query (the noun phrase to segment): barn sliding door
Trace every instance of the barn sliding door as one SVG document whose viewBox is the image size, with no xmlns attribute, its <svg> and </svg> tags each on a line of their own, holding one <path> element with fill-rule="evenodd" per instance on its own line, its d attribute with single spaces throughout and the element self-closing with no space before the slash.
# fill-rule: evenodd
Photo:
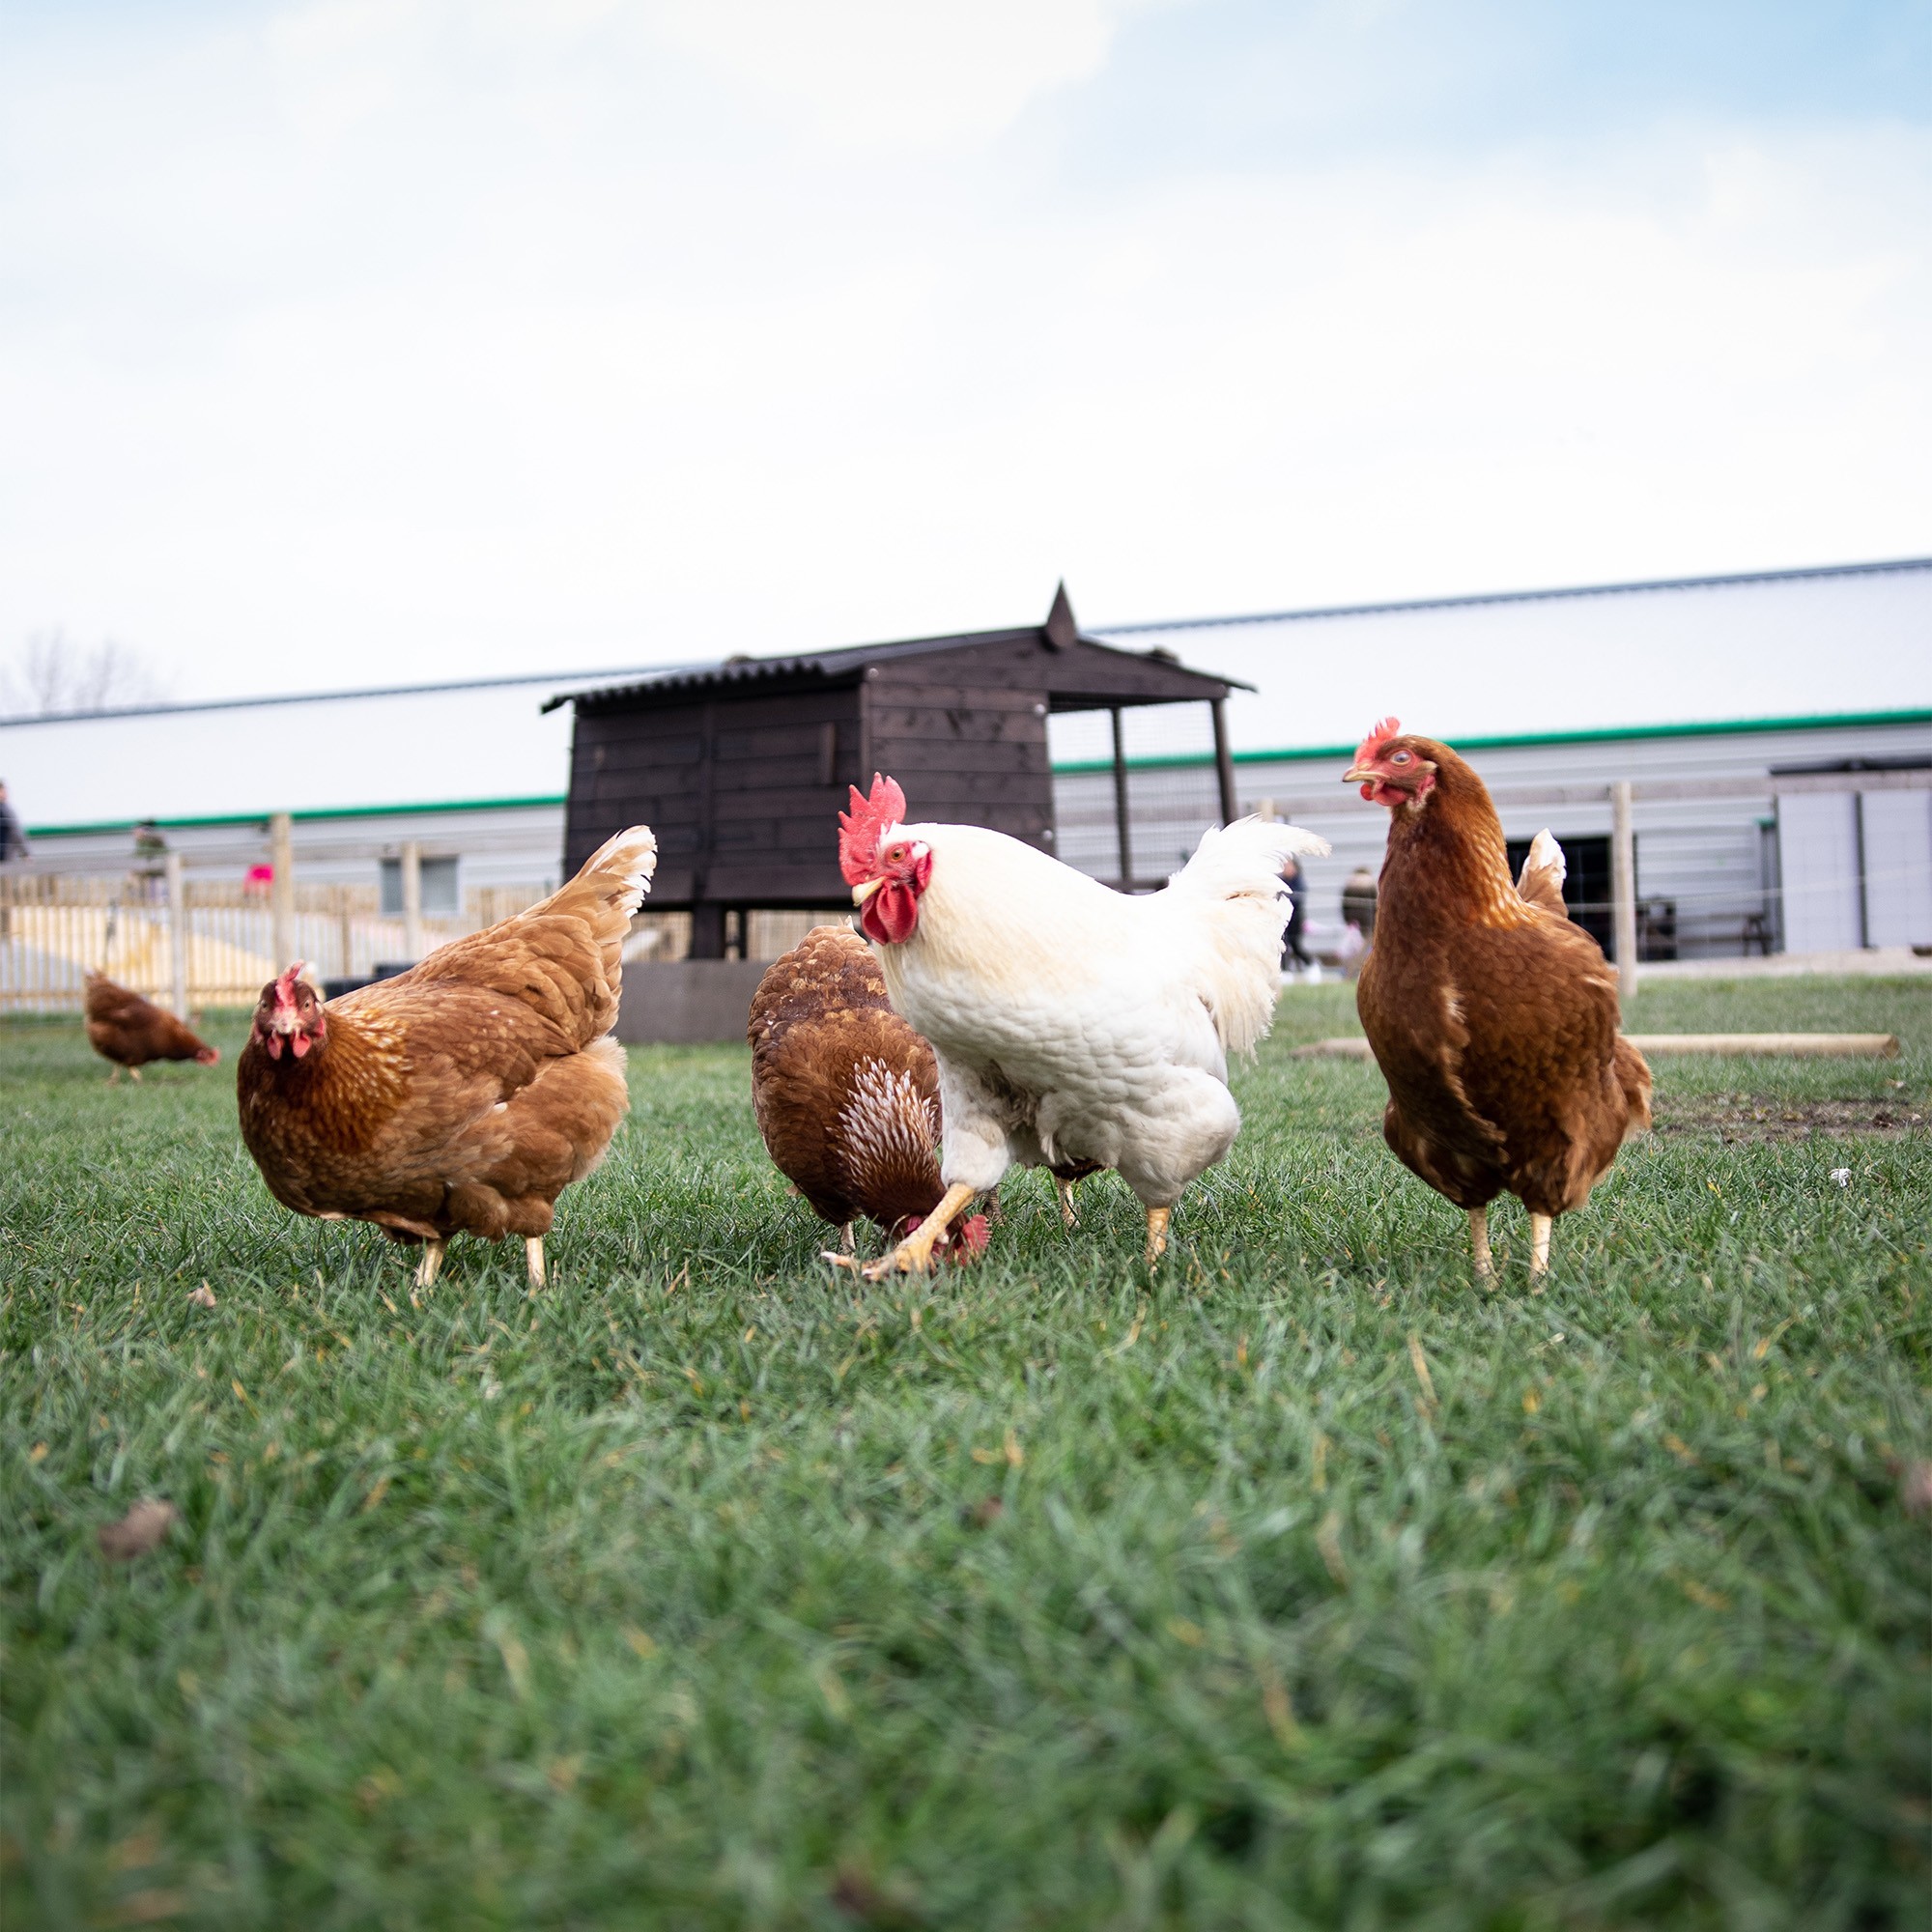
<svg viewBox="0 0 1932 1932">
<path fill-rule="evenodd" d="M 1872 947 L 1932 944 L 1932 790 L 1878 790 L 1861 794 L 1867 942 Z"/>
<path fill-rule="evenodd" d="M 1779 794 L 1776 805 L 1783 911 L 1783 946 L 1787 953 L 1857 950 L 1865 944 L 1861 904 L 1858 797 L 1848 789 L 1842 792 L 1803 792 Z"/>
</svg>

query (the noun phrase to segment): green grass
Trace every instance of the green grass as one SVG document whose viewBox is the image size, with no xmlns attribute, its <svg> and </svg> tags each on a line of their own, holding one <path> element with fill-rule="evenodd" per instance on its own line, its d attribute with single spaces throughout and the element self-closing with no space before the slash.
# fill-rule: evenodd
<svg viewBox="0 0 1932 1932">
<path fill-rule="evenodd" d="M 434 1297 L 413 1305 L 405 1256 L 366 1229 L 296 1220 L 271 1204 L 237 1142 L 229 1062 L 110 1091 L 72 1024 L 0 1026 L 0 1915 L 10 1926 L 1021 1926 L 1903 1928 L 1928 1923 L 1928 1528 L 1902 1508 L 1898 1469 L 1932 1455 L 1927 1338 L 1932 1004 L 1922 984 L 1784 982 L 1647 988 L 1634 1028 L 1889 1028 L 1908 1041 L 1897 1063 L 1669 1063 L 1659 1067 L 1661 1132 L 1628 1150 L 1587 1211 L 1559 1223 L 1549 1289 L 1528 1292 L 1520 1210 L 1501 1212 L 1502 1292 L 1471 1289 L 1463 1221 L 1381 1148 L 1374 1068 L 1287 1058 L 1291 1044 L 1353 1027 L 1348 988 L 1297 989 L 1241 1092 L 1249 1131 L 1179 1209 L 1171 1264 L 1150 1285 L 1135 1204 L 1103 1177 L 1069 1241 L 1038 1176 L 1010 1183 L 988 1263 L 931 1282 L 863 1286 L 815 1263 L 823 1234 L 761 1156 L 740 1049 L 633 1050 L 634 1112 L 603 1171 L 564 1199 L 550 1293 L 528 1297 L 517 1250 L 458 1241 Z M 172 1497 L 185 1519 L 156 1553 L 110 1568 L 94 1533 L 147 1494 Z"/>
</svg>

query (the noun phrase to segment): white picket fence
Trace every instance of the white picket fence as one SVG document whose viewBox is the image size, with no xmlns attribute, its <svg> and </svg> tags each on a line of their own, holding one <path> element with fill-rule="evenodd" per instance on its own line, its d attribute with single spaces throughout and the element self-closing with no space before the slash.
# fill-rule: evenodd
<svg viewBox="0 0 1932 1932">
<path fill-rule="evenodd" d="M 113 878 L 23 872 L 0 877 L 0 1012 L 79 1011 L 87 973 L 94 969 L 167 1006 L 181 996 L 188 1009 L 253 1006 L 262 988 L 289 960 L 277 959 L 270 901 L 229 880 L 184 880 L 178 908 L 170 905 L 163 876 Z M 293 956 L 310 961 L 318 979 L 369 977 L 379 963 L 407 960 L 410 934 L 404 918 L 381 915 L 374 888 L 297 884 L 294 889 Z M 487 888 L 470 894 L 462 917 L 420 916 L 417 923 L 419 952 L 520 911 L 543 895 L 542 886 Z"/>
</svg>

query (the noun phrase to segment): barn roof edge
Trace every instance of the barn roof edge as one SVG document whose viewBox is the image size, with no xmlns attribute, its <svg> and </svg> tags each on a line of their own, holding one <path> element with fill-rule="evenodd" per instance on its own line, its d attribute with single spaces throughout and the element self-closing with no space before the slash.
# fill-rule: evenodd
<svg viewBox="0 0 1932 1932">
<path fill-rule="evenodd" d="M 783 678 L 819 677 L 830 683 L 855 676 L 873 664 L 1049 638 L 1047 627 L 1038 624 L 770 657 L 728 658 L 705 665 L 668 667 L 620 683 L 556 693 L 540 708 L 547 713 L 567 704 L 604 704 L 661 692 L 686 692 Z M 1073 633 L 1071 645 L 1140 667 L 1154 666 L 1177 680 L 1251 692 L 1256 688 L 1242 680 L 1182 664 L 1159 648 L 1132 650 L 1085 633 Z M 1176 701 L 1210 696 L 1208 692 L 1176 692 Z M 1070 645 L 1049 639 L 1049 650 L 1062 657 Z"/>
</svg>

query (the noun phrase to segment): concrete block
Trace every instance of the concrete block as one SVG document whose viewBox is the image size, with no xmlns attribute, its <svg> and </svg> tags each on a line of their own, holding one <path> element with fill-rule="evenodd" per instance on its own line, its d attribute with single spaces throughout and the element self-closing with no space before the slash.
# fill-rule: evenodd
<svg viewBox="0 0 1932 1932">
<path fill-rule="evenodd" d="M 692 1043 L 745 1040 L 751 1001 L 769 962 L 726 960 L 684 960 L 628 965 L 624 968 L 620 1009 L 614 1032 L 619 1040 L 636 1043 Z"/>
</svg>

